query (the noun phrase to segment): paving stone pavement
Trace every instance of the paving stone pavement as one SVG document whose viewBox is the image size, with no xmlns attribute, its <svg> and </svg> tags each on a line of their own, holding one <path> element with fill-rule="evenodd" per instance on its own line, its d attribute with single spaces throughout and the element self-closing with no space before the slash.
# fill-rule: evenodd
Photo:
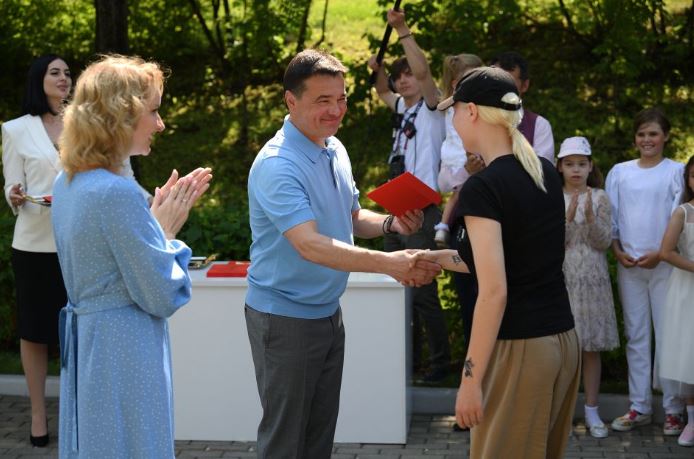
<svg viewBox="0 0 694 459">
<path fill-rule="evenodd" d="M 336 444 L 331 459 L 459 459 L 468 457 L 470 441 L 469 433 L 452 431 L 454 417 L 446 415 L 414 415 L 406 445 L 356 444 Z M 654 425 L 640 428 L 628 433 L 612 432 L 607 439 L 598 440 L 587 435 L 583 424 L 576 424 L 573 430 L 565 459 L 595 459 L 599 458 L 620 459 L 694 459 L 694 449 L 677 446 L 676 437 L 663 437 L 661 427 Z M 29 401 L 26 397 L 10 396 L 0 396 L 0 459 L 40 459 L 57 457 L 57 445 L 58 403 L 56 398 L 48 399 L 49 427 L 51 442 L 47 448 L 32 448 L 28 442 L 30 419 Z M 255 443 L 194 441 L 176 441 L 176 458 L 255 458 Z"/>
</svg>

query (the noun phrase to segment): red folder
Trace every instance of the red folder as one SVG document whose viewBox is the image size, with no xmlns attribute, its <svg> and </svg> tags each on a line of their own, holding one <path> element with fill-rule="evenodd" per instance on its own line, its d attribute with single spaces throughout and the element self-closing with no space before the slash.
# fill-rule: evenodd
<svg viewBox="0 0 694 459">
<path fill-rule="evenodd" d="M 216 263 L 211 266 L 206 275 L 208 277 L 246 277 L 248 268 L 251 262 L 243 261 L 245 262 L 237 261 L 231 261 L 227 263 Z"/>
<path fill-rule="evenodd" d="M 428 186 L 409 172 L 405 172 L 394 179 L 384 184 L 367 194 L 368 197 L 380 205 L 392 214 L 398 217 L 402 215 L 408 210 L 423 209 L 432 204 L 438 205 L 441 201 L 441 196 L 434 190 Z"/>
</svg>

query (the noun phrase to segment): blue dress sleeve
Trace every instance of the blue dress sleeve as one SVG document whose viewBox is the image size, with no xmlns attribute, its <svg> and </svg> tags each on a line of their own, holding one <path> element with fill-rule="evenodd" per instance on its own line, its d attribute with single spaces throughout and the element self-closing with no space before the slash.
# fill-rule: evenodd
<svg viewBox="0 0 694 459">
<path fill-rule="evenodd" d="M 158 317 L 167 318 L 190 300 L 192 287 L 187 268 L 192 252 L 184 242 L 176 240 L 167 240 L 159 224 L 151 213 L 144 198 L 133 182 L 122 178 L 111 185 L 102 200 L 102 214 L 101 228 L 113 254 L 124 283 L 134 303 L 146 312 Z"/>
</svg>

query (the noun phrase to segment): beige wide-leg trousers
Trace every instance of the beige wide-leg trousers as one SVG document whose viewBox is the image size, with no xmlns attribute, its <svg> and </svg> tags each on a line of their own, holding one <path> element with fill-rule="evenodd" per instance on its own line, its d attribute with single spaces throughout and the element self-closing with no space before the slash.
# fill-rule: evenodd
<svg viewBox="0 0 694 459">
<path fill-rule="evenodd" d="M 471 459 L 554 459 L 563 457 L 568 442 L 580 379 L 580 346 L 574 329 L 563 333 L 538 338 L 514 340 L 497 340 L 483 384 L 484 416 L 483 422 L 471 430 Z"/>
</svg>

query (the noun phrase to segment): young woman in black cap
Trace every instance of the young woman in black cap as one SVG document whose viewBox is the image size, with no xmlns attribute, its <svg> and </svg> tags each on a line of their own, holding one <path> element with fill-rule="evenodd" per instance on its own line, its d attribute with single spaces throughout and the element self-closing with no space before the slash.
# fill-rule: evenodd
<svg viewBox="0 0 694 459">
<path fill-rule="evenodd" d="M 487 167 L 467 180 L 461 191 L 458 212 L 463 218 L 458 237 L 459 251 L 436 251 L 426 255 L 448 269 L 471 272 L 477 280 L 479 293 L 475 307 L 471 338 L 456 402 L 456 416 L 458 425 L 472 427 L 471 458 L 562 458 L 568 440 L 579 382 L 580 350 L 562 271 L 564 251 L 565 213 L 561 179 L 550 162 L 539 158 L 517 128 L 522 118 L 521 101 L 512 78 L 502 69 L 483 67 L 469 72 L 458 85 L 454 95 L 440 104 L 440 110 L 455 106 L 454 125 L 468 150 L 481 155 Z"/>
</svg>

